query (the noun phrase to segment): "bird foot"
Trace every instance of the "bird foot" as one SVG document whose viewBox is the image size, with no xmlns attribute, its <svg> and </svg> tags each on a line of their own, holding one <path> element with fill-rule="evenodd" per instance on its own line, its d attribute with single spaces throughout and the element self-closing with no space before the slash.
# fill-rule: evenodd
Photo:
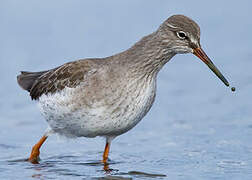
<svg viewBox="0 0 252 180">
<path fill-rule="evenodd" d="M 102 160 L 101 159 L 101 163 L 105 164 L 109 164 L 110 161 L 111 163 L 111 159 L 107 158 Z"/>
<path fill-rule="evenodd" d="M 39 164 L 39 160 L 40 160 L 39 156 L 40 152 L 38 148 L 37 149 L 36 144 L 32 149 L 32 151 L 28 160 L 30 162 L 33 164 Z"/>
</svg>

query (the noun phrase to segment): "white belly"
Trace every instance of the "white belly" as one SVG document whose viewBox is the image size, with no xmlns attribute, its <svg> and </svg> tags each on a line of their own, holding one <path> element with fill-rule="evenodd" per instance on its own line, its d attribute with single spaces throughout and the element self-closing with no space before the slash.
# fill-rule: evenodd
<svg viewBox="0 0 252 180">
<path fill-rule="evenodd" d="M 105 136 L 116 136 L 126 132 L 135 126 L 145 115 L 149 110 L 154 100 L 156 87 L 155 79 L 153 79 L 150 84 L 136 90 L 128 90 L 127 88 L 122 91 L 125 93 L 116 96 L 114 92 L 100 100 L 88 103 L 83 103 L 88 100 L 93 100 L 88 99 L 84 89 L 80 87 L 74 88 L 66 88 L 60 92 L 54 94 L 42 95 L 39 100 L 38 104 L 41 112 L 54 132 L 69 137 L 78 137 L 82 136 L 86 137 Z"/>
</svg>

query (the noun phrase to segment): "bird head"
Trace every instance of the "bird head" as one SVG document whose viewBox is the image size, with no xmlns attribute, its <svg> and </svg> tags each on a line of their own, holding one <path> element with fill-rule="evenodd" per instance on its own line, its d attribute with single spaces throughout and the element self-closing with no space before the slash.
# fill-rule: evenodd
<svg viewBox="0 0 252 180">
<path fill-rule="evenodd" d="M 217 68 L 206 54 L 201 47 L 200 42 L 200 27 L 191 19 L 183 15 L 174 15 L 170 17 L 160 26 L 159 30 L 161 35 L 164 42 L 162 43 L 167 43 L 167 47 L 168 47 L 170 51 L 174 52 L 176 54 L 188 53 L 192 53 L 195 55 L 205 63 L 220 79 L 226 86 L 230 86 L 227 80 L 226 79 Z"/>
</svg>

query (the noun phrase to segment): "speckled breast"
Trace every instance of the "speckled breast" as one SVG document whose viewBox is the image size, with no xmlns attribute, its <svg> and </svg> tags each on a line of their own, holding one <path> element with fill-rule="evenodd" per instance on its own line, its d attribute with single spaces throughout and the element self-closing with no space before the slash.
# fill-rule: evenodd
<svg viewBox="0 0 252 180">
<path fill-rule="evenodd" d="M 89 87 L 88 89 L 86 84 L 81 84 L 80 86 L 73 88 L 66 88 L 53 94 L 42 95 L 39 100 L 39 107 L 42 114 L 45 118 L 53 131 L 62 135 L 69 137 L 78 137 L 82 136 L 86 137 L 105 136 L 116 136 L 126 132 L 132 128 L 144 117 L 151 107 L 155 97 L 156 85 L 156 81 L 155 77 L 150 79 L 136 79 L 119 87 L 113 86 L 107 89 L 103 89 L 96 92 L 92 92 Z"/>
</svg>

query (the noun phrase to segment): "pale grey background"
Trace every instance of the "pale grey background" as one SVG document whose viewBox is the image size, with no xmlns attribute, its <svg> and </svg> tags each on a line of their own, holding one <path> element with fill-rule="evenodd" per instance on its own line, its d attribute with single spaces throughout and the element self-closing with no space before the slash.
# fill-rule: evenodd
<svg viewBox="0 0 252 180">
<path fill-rule="evenodd" d="M 234 87 L 238 89 L 234 94 L 222 84 L 204 64 L 193 55 L 177 55 L 163 68 L 158 77 L 158 92 L 154 106 L 144 120 L 131 131 L 119 137 L 113 142 L 111 157 L 114 163 L 110 167 L 118 170 L 111 174 L 137 179 L 150 178 L 145 176 L 129 175 L 129 171 L 139 171 L 149 173 L 165 174 L 167 179 L 252 179 L 252 144 L 251 137 L 252 133 L 251 104 L 252 77 L 251 70 L 251 43 L 252 37 L 251 8 L 252 4 L 250 0 L 230 1 L 207 1 L 136 0 L 109 0 L 105 1 L 97 0 L 42 0 L 0 0 L 0 6 L 0 115 L 0 178 L 9 179 L 46 178 L 75 179 L 98 177 L 105 176 L 101 165 L 89 166 L 87 162 L 92 162 L 100 159 L 104 144 L 103 139 L 80 139 L 68 142 L 52 136 L 42 149 L 42 164 L 37 166 L 24 162 L 8 162 L 27 157 L 31 147 L 43 133 L 47 126 L 36 106 L 36 102 L 31 102 L 28 94 L 20 89 L 16 82 L 16 76 L 20 70 L 37 71 L 49 69 L 69 61 L 89 57 L 105 57 L 127 49 L 142 37 L 156 30 L 163 21 L 173 14 L 183 14 L 192 18 L 200 25 L 202 34 L 201 41 L 203 48 Z"/>
</svg>

